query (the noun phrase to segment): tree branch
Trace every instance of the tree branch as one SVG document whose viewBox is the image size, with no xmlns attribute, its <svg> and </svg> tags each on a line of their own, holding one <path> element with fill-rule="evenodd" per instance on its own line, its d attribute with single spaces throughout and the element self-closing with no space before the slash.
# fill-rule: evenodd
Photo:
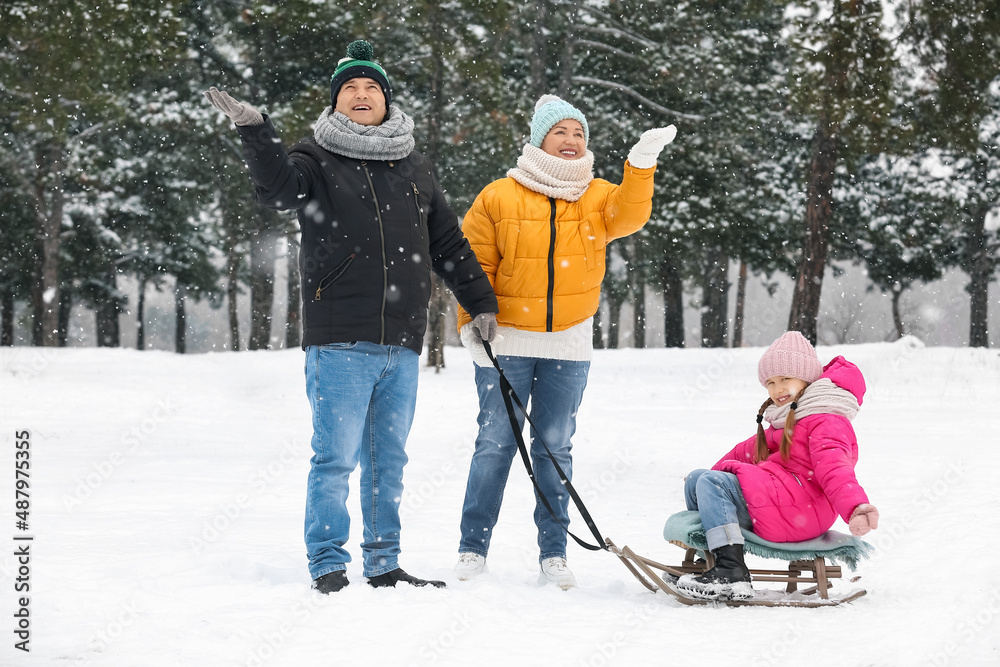
<svg viewBox="0 0 1000 667">
<path fill-rule="evenodd" d="M 73 143 L 78 142 L 86 139 L 90 136 L 97 133 L 104 128 L 106 122 L 101 122 L 93 125 L 71 138 L 68 142 Z"/>
<path fill-rule="evenodd" d="M 576 84 L 592 85 L 622 92 L 637 100 L 642 104 L 649 107 L 655 111 L 666 115 L 673 116 L 687 120 L 699 122 L 706 120 L 707 117 L 702 115 L 688 114 L 666 108 L 654 102 L 643 96 L 631 88 L 622 84 L 595 78 L 578 76 L 574 76 L 571 81 Z"/>
<path fill-rule="evenodd" d="M 659 44 L 633 32 L 617 28 L 604 26 L 593 26 L 585 24 L 581 24 L 578 29 L 598 34 L 610 35 L 630 40 L 650 49 L 655 49 L 659 48 Z"/>
<path fill-rule="evenodd" d="M 639 43 L 649 48 L 658 48 L 659 44 L 634 31 L 625 28 L 622 22 L 617 18 L 610 14 L 595 7 L 586 5 L 579 5 L 575 2 L 570 3 L 562 2 L 562 5 L 571 4 L 578 9 L 599 18 L 604 25 L 613 24 L 612 29 L 605 28 L 606 31 L 610 31 L 619 36 L 623 36 Z M 580 26 L 588 28 L 595 28 L 598 26 Z"/>
<path fill-rule="evenodd" d="M 630 60 L 638 60 L 637 56 L 611 46 L 605 43 L 601 42 L 583 39 L 577 39 L 575 44 L 593 48 L 611 53 L 620 57 Z"/>
</svg>

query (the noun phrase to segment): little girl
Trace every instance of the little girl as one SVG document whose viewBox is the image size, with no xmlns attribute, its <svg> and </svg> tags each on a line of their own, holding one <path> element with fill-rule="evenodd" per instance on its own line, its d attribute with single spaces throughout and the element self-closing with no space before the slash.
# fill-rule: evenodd
<svg viewBox="0 0 1000 667">
<path fill-rule="evenodd" d="M 758 378 L 770 395 L 757 413 L 758 434 L 737 445 L 709 470 L 694 470 L 685 479 L 685 496 L 688 510 L 699 510 L 709 550 L 715 558 L 715 566 L 701 575 L 688 574 L 678 578 L 677 587 L 690 596 L 707 599 L 752 599 L 751 575 L 744 561 L 742 527 L 772 542 L 798 542 L 818 537 L 830 528 L 839 514 L 848 524 L 852 534 L 860 536 L 877 527 L 879 515 L 855 477 L 854 467 L 858 458 L 858 445 L 850 421 L 858 412 L 866 388 L 860 369 L 839 355 L 823 368 L 813 347 L 799 332 L 786 332 L 769 347 L 758 364 Z M 765 419 L 771 425 L 766 431 L 761 424 Z"/>
</svg>

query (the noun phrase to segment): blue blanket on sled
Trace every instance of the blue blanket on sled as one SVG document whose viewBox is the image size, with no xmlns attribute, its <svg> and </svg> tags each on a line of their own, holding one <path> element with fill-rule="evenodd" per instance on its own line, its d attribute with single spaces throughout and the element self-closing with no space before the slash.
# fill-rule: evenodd
<svg viewBox="0 0 1000 667">
<path fill-rule="evenodd" d="M 741 530 L 746 541 L 744 548 L 746 552 L 762 557 L 789 560 L 811 560 L 817 557 L 824 557 L 833 562 L 843 563 L 852 570 L 856 569 L 858 561 L 868 558 L 874 550 L 873 546 L 857 537 L 831 530 L 816 538 L 800 542 L 777 543 L 768 541 L 747 530 Z M 681 542 L 695 549 L 708 550 L 704 531 L 698 511 L 681 511 L 669 517 L 664 527 L 663 535 L 666 540 Z"/>
</svg>

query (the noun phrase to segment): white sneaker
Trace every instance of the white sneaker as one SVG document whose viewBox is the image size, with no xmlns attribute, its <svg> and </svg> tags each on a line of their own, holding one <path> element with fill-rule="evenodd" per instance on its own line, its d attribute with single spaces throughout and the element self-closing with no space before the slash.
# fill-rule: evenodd
<svg viewBox="0 0 1000 667">
<path fill-rule="evenodd" d="M 471 579 L 480 574 L 484 571 L 486 561 L 485 557 L 475 553 L 469 552 L 464 552 L 459 554 L 459 558 L 458 562 L 454 567 L 454 572 L 459 580 L 464 581 Z"/>
<path fill-rule="evenodd" d="M 541 563 L 541 571 L 540 582 L 544 583 L 547 581 L 554 583 L 561 589 L 566 590 L 578 586 L 575 577 L 568 567 L 566 559 L 561 557 L 553 557 L 545 559 Z"/>
</svg>

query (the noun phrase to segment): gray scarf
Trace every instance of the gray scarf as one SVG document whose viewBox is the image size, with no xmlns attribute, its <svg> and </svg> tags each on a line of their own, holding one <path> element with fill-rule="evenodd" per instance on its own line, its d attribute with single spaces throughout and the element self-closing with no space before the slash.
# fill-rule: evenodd
<svg viewBox="0 0 1000 667">
<path fill-rule="evenodd" d="M 815 414 L 832 414 L 844 416 L 849 420 L 853 420 L 859 410 L 859 405 L 855 396 L 848 391 L 835 385 L 829 378 L 821 378 L 808 386 L 797 403 L 795 414 L 796 421 L 807 416 Z M 791 401 L 780 407 L 772 405 L 765 409 L 764 418 L 775 428 L 783 428 L 790 408 Z"/>
<path fill-rule="evenodd" d="M 320 146 L 333 153 L 356 159 L 365 159 L 382 161 L 403 159 L 412 152 L 415 144 L 412 132 L 414 125 L 413 120 L 394 105 L 390 105 L 388 116 L 382 124 L 373 126 L 361 125 L 350 120 L 347 116 L 328 107 L 323 111 L 313 127 L 316 141 Z"/>
</svg>

